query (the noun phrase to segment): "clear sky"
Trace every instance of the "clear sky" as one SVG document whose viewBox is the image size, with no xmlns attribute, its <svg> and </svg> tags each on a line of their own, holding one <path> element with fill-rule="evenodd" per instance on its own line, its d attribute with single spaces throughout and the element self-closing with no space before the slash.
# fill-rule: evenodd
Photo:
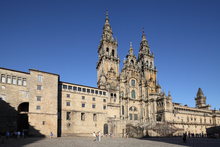
<svg viewBox="0 0 220 147">
<path fill-rule="evenodd" d="M 8 68 L 23 71 L 27 71 L 32 68 L 49 72 L 60 74 L 62 82 L 63 81 L 92 86 L 96 86 L 96 73 L 97 51 L 102 32 L 105 16 L 105 10 L 108 9 L 110 21 L 114 34 L 118 41 L 118 51 L 121 62 L 125 57 L 129 48 L 129 42 L 133 42 L 133 47 L 137 56 L 140 44 L 142 27 L 144 27 L 151 50 L 155 56 L 155 64 L 158 70 L 158 79 L 160 84 L 165 92 L 171 91 L 174 102 L 179 102 L 191 106 L 195 106 L 194 98 L 199 87 L 201 87 L 207 99 L 207 103 L 212 105 L 212 108 L 220 109 L 220 6 L 220 0 L 214 0 L 122 0 L 62 0 L 0 0 L 0 67 Z"/>
</svg>

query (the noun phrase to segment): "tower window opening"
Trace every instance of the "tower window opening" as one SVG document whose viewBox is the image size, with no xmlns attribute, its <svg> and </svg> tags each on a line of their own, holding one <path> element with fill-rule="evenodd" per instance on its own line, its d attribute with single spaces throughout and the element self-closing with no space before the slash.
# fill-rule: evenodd
<svg viewBox="0 0 220 147">
<path fill-rule="evenodd" d="M 107 46 L 106 51 L 107 52 L 109 52 L 109 48 Z"/>
<path fill-rule="evenodd" d="M 131 96 L 134 100 L 136 97 L 136 95 L 135 90 L 132 90 L 131 92 Z"/>
<path fill-rule="evenodd" d="M 116 55 L 115 54 L 115 50 L 112 50 L 112 56 Z"/>
</svg>

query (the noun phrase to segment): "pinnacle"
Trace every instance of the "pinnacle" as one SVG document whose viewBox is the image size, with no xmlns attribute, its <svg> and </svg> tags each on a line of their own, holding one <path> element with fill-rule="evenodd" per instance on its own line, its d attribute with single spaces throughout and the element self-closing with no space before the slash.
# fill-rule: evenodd
<svg viewBox="0 0 220 147">
<path fill-rule="evenodd" d="M 197 93 L 197 97 L 202 96 L 204 96 L 203 92 L 201 88 L 199 88 Z"/>
</svg>

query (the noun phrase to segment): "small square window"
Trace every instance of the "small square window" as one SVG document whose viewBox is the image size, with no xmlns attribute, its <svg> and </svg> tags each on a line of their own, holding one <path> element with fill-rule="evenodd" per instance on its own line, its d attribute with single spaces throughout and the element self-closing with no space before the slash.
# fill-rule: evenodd
<svg viewBox="0 0 220 147">
<path fill-rule="evenodd" d="M 103 99 L 103 102 L 106 102 L 106 99 Z"/>
<path fill-rule="evenodd" d="M 67 101 L 66 104 L 66 106 L 70 106 L 70 101 Z"/>
<path fill-rule="evenodd" d="M 98 90 L 95 90 L 95 94 L 98 94 Z"/>
<path fill-rule="evenodd" d="M 63 85 L 63 89 L 67 89 L 67 85 Z"/>
<path fill-rule="evenodd" d="M 102 95 L 102 91 L 99 91 L 99 94 Z"/>
<path fill-rule="evenodd" d="M 82 91 L 85 92 L 86 92 L 86 88 L 83 88 Z"/>
<path fill-rule="evenodd" d="M 42 90 L 42 86 L 41 85 L 37 85 L 37 90 Z"/>
<path fill-rule="evenodd" d="M 94 90 L 92 88 L 91 93 L 94 93 Z"/>
<path fill-rule="evenodd" d="M 85 103 L 82 103 L 82 107 L 85 107 Z"/>
<path fill-rule="evenodd" d="M 103 95 L 106 95 L 106 92 L 103 92 Z"/>
<path fill-rule="evenodd" d="M 82 100 L 85 100 L 85 96 L 82 96 Z"/>
<path fill-rule="evenodd" d="M 66 97 L 69 98 L 70 98 L 70 94 L 66 94 Z"/>
<path fill-rule="evenodd" d="M 103 109 L 105 110 L 106 109 L 106 105 L 103 105 Z"/>
<path fill-rule="evenodd" d="M 96 105 L 94 104 L 92 104 L 92 108 L 96 108 Z"/>
<path fill-rule="evenodd" d="M 36 106 L 36 109 L 39 110 L 42 108 L 40 106 Z"/>
<path fill-rule="evenodd" d="M 42 121 L 42 125 L 45 125 L 46 122 L 44 121 Z"/>
<path fill-rule="evenodd" d="M 90 89 L 87 89 L 87 93 L 90 93 Z"/>
<path fill-rule="evenodd" d="M 94 102 L 96 100 L 94 96 L 92 99 Z"/>
<path fill-rule="evenodd" d="M 37 101 L 41 101 L 41 96 L 37 96 Z"/>
<path fill-rule="evenodd" d="M 68 90 L 72 90 L 72 86 L 68 86 Z"/>
<path fill-rule="evenodd" d="M 82 88 L 78 87 L 78 91 L 81 91 L 81 89 Z"/>
<path fill-rule="evenodd" d="M 75 92 L 77 89 L 77 87 L 74 86 L 73 89 Z"/>
</svg>

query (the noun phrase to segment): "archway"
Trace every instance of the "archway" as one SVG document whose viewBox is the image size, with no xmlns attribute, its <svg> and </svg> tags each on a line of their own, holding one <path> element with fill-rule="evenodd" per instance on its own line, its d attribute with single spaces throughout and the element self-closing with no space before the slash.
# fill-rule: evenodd
<svg viewBox="0 0 220 147">
<path fill-rule="evenodd" d="M 108 134 L 108 124 L 104 124 L 104 135 L 107 134 Z"/>
<path fill-rule="evenodd" d="M 17 130 L 20 131 L 27 131 L 29 127 L 28 118 L 29 107 L 29 103 L 28 102 L 24 102 L 24 103 L 19 104 L 18 109 L 17 124 Z"/>
</svg>

